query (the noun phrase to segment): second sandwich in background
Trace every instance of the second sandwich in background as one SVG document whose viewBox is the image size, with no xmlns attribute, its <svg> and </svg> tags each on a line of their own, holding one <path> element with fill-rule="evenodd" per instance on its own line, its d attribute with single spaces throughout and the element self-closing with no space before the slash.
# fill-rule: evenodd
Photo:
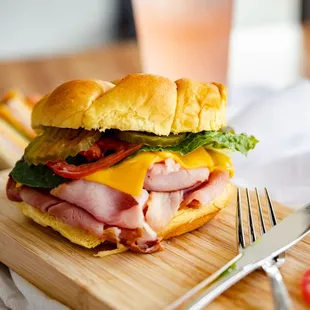
<svg viewBox="0 0 310 310">
<path fill-rule="evenodd" d="M 16 90 L 9 90 L 0 100 L 0 170 L 14 166 L 16 161 L 22 156 L 25 148 L 36 135 L 31 126 L 31 112 L 34 105 L 39 99 L 39 96 L 25 97 L 23 94 Z"/>
</svg>

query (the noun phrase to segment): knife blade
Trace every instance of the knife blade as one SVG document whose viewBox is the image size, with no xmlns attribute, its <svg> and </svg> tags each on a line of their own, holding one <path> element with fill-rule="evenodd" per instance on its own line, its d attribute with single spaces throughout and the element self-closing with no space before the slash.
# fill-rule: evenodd
<svg viewBox="0 0 310 310">
<path fill-rule="evenodd" d="M 200 283 L 187 293 L 165 309 L 189 309 L 193 310 L 201 309 L 211 302 L 215 298 L 227 289 L 244 277 L 261 266 L 267 261 L 277 256 L 295 244 L 307 235 L 310 231 L 310 202 L 287 217 L 271 229 L 256 240 L 257 241 L 245 249 L 231 261 L 211 276 Z"/>
<path fill-rule="evenodd" d="M 238 264 L 246 265 L 250 263 L 259 263 L 263 260 L 273 258 L 280 254 L 295 244 L 307 235 L 310 231 L 310 202 L 284 219 L 266 233 L 257 239 L 255 243 L 246 248 L 243 252 L 243 255 Z"/>
</svg>

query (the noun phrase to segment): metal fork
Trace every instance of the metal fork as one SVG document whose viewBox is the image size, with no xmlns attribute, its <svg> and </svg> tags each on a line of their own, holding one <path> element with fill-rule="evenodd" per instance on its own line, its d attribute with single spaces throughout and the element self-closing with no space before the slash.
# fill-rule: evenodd
<svg viewBox="0 0 310 310">
<path fill-rule="evenodd" d="M 275 258 L 267 261 L 262 267 L 263 269 L 269 277 L 271 284 L 275 309 L 283 310 L 287 310 L 291 309 L 291 301 L 281 275 L 279 268 L 285 263 L 285 252 Z M 237 227 L 237 239 L 239 252 L 241 252 L 246 248 L 246 244 L 244 236 L 244 232 L 242 210 L 241 192 L 238 187 L 237 196 L 237 219 L 236 223 Z M 257 239 L 252 210 L 252 206 L 249 191 L 250 190 L 246 189 L 246 197 L 248 209 L 249 243 L 252 244 Z M 260 233 L 262 234 L 266 233 L 266 229 L 259 193 L 257 188 L 255 188 L 256 197 L 260 226 Z M 267 189 L 265 187 L 265 194 L 268 207 L 271 226 L 277 225 L 277 221 L 273 206 Z"/>
</svg>

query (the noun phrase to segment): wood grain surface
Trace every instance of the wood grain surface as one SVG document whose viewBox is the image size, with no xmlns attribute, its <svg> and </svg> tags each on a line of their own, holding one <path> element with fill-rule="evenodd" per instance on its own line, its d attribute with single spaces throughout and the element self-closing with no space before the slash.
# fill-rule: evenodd
<svg viewBox="0 0 310 310">
<path fill-rule="evenodd" d="M 75 309 L 103 309 L 107 308 L 124 309 L 162 309 L 219 268 L 236 255 L 237 251 L 235 236 L 235 201 L 208 224 L 193 232 L 165 242 L 165 251 L 149 255 L 128 252 L 103 258 L 97 258 L 92 255 L 97 251 L 87 250 L 69 243 L 57 233 L 48 228 L 44 228 L 23 217 L 14 203 L 7 200 L 4 192 L 8 171 L 3 171 L 0 176 L 0 260 L 50 296 Z M 208 309 L 272 309 L 271 291 L 268 280 L 263 272 L 256 271 L 235 285 L 212 303 Z M 310 264 L 310 237 L 308 237 L 287 252 L 287 261 L 281 270 L 286 284 L 293 300 L 295 309 L 306 309 L 306 305 L 302 300 L 300 282 L 303 274 Z M 277 216 L 281 219 L 293 211 L 279 204 L 275 204 Z"/>
<path fill-rule="evenodd" d="M 140 71 L 139 58 L 138 50 L 135 42 L 131 41 L 113 44 L 75 54 L 65 55 L 56 57 L 27 60 L 4 62 L 0 63 L 0 96 L 11 88 L 19 88 L 27 94 L 36 94 L 43 95 L 49 92 L 62 83 L 69 80 L 76 79 L 90 79 L 113 80 L 120 78 L 127 74 Z"/>
</svg>

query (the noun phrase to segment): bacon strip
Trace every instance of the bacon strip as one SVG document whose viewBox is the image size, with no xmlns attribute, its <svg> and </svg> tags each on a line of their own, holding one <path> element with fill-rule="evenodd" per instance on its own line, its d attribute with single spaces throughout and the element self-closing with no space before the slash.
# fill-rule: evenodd
<svg viewBox="0 0 310 310">
<path fill-rule="evenodd" d="M 91 148 L 86 151 L 81 151 L 80 154 L 85 157 L 88 161 L 92 161 L 100 159 L 102 156 L 102 152 L 99 146 L 96 143 L 92 145 Z"/>
<path fill-rule="evenodd" d="M 68 164 L 66 161 L 48 162 L 46 165 L 50 167 L 56 174 L 66 178 L 78 179 L 102 169 L 108 168 L 124 159 L 138 150 L 143 146 L 141 145 L 129 144 L 129 143 L 118 141 L 108 138 L 104 139 L 100 139 L 97 143 L 101 150 L 105 153 L 109 151 L 116 151 L 115 153 L 101 158 L 95 162 L 84 164 L 77 166 L 72 164 Z"/>
</svg>

